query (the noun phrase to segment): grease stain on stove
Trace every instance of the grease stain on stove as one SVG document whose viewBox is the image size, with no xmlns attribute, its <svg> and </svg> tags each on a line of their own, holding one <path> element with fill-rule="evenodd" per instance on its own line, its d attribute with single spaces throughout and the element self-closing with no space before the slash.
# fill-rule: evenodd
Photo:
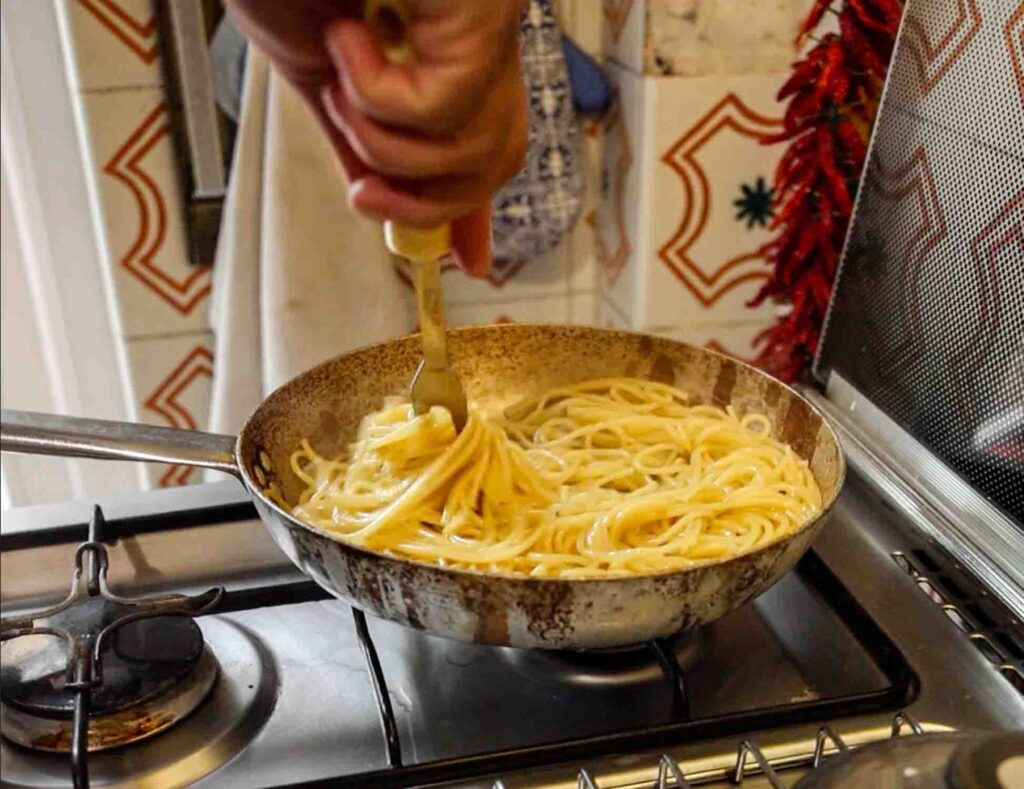
<svg viewBox="0 0 1024 789">
<path fill-rule="evenodd" d="M 90 720 L 87 738 L 87 747 L 89 751 L 98 751 L 117 747 L 144 739 L 160 732 L 174 724 L 178 717 L 171 713 L 160 711 L 153 711 L 143 708 L 131 709 L 108 716 L 95 717 Z M 69 752 L 71 748 L 72 729 L 70 723 L 61 726 L 56 730 L 40 736 L 32 740 L 32 747 L 39 750 L 61 752 Z"/>
</svg>

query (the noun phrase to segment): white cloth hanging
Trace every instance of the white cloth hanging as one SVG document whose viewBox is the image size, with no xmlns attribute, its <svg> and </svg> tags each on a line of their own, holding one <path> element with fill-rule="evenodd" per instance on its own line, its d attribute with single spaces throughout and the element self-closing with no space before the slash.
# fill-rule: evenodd
<svg viewBox="0 0 1024 789">
<path fill-rule="evenodd" d="M 271 70 L 262 54 L 250 48 L 235 154 L 214 269 L 211 322 L 215 337 L 215 366 L 209 430 L 226 433 L 238 432 L 249 413 L 277 386 L 317 363 L 358 347 L 410 332 L 415 326 L 414 307 L 409 291 L 399 282 L 389 261 L 379 225 L 352 214 L 347 205 L 346 185 L 329 143 L 293 88 Z"/>
</svg>

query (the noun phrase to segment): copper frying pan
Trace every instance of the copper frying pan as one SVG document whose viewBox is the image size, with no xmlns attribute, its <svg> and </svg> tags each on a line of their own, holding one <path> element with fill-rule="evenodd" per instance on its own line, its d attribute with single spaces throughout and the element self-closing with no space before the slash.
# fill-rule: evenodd
<svg viewBox="0 0 1024 789">
<path fill-rule="evenodd" d="M 5 451 L 202 465 L 232 473 L 243 483 L 276 543 L 302 571 L 335 595 L 372 614 L 444 636 L 487 644 L 563 649 L 603 648 L 641 642 L 714 620 L 765 590 L 798 561 L 818 532 L 843 483 L 845 467 L 837 436 L 822 414 L 796 392 L 751 367 L 721 355 L 664 338 L 597 328 L 511 324 L 457 329 L 450 333 L 450 353 L 470 401 L 486 408 L 500 408 L 559 385 L 600 377 L 627 375 L 672 383 L 690 392 L 695 400 L 769 414 L 777 436 L 808 461 L 823 494 L 823 511 L 795 533 L 749 554 L 677 572 L 628 578 L 583 580 L 533 579 L 451 570 L 353 547 L 296 520 L 263 495 L 268 484 L 275 480 L 287 499 L 294 502 L 303 487 L 290 469 L 289 456 L 305 436 L 322 455 L 337 455 L 346 450 L 363 415 L 380 406 L 384 396 L 404 393 L 421 356 L 418 337 L 407 337 L 348 353 L 306 372 L 275 391 L 250 416 L 238 437 L 4 410 L 0 446 Z"/>
</svg>

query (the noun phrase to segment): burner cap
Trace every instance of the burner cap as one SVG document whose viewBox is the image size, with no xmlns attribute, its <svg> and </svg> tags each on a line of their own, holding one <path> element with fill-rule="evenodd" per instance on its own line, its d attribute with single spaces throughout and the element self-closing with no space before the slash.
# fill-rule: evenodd
<svg viewBox="0 0 1024 789">
<path fill-rule="evenodd" d="M 127 622 L 105 637 L 101 654 L 102 680 L 90 695 L 90 712 L 96 715 L 107 714 L 139 705 L 169 690 L 190 675 L 204 650 L 200 628 L 189 617 L 163 616 Z M 37 634 L 22 636 L 5 642 L 1 648 L 0 697 L 5 705 L 36 716 L 63 718 L 73 716 L 74 694 L 67 686 L 66 668 L 69 645 L 64 638 Z M 109 623 L 131 611 L 130 607 L 97 597 L 89 599 L 51 618 L 45 625 L 63 629 L 73 634 L 88 632 L 98 633 Z"/>
<path fill-rule="evenodd" d="M 627 686 L 639 681 L 663 679 L 664 672 L 650 641 L 619 647 L 584 650 L 527 650 L 508 648 L 501 650 L 504 658 L 532 677 L 541 676 L 555 681 L 589 685 L 598 684 L 605 686 L 621 685 Z M 678 633 L 659 642 L 664 652 L 672 657 L 683 673 L 693 667 L 707 654 L 714 635 L 712 629 L 704 627 Z M 543 671 L 537 672 L 537 666 L 543 666 Z"/>
<path fill-rule="evenodd" d="M 1024 786 L 1024 733 L 1008 733 L 970 742 L 957 749 L 950 763 L 947 778 L 948 785 L 956 789 L 990 789 L 996 787 L 1003 789 Z"/>
</svg>

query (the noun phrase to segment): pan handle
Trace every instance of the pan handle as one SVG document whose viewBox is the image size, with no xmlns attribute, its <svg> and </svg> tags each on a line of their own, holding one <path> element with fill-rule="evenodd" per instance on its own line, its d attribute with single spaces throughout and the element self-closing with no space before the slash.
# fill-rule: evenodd
<svg viewBox="0 0 1024 789">
<path fill-rule="evenodd" d="M 123 422 L 83 418 L 5 409 L 0 412 L 0 451 L 42 455 L 168 463 L 212 468 L 240 477 L 235 452 L 236 438 L 232 436 Z"/>
</svg>

